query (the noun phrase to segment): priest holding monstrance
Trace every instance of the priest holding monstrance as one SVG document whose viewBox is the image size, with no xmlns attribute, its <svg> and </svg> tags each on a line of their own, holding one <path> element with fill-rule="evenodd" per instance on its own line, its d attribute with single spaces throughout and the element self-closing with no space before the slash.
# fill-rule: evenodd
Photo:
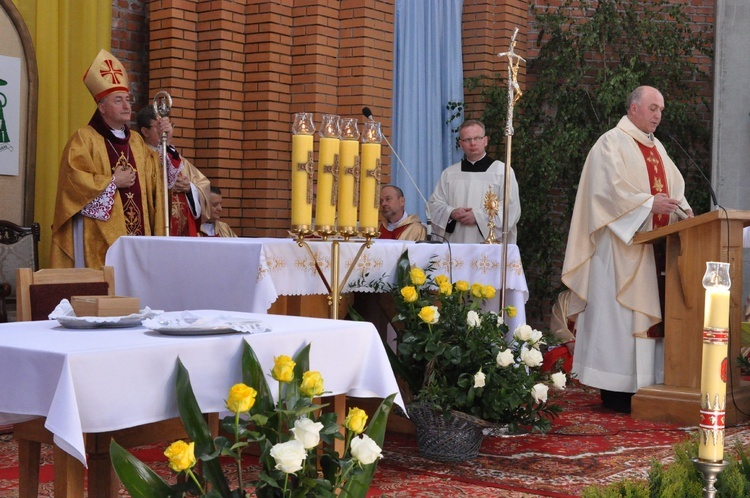
<svg viewBox="0 0 750 498">
<path fill-rule="evenodd" d="M 660 123 L 664 105 L 663 95 L 656 88 L 641 86 L 633 91 L 627 101 L 627 113 L 614 128 L 602 135 L 590 151 L 582 171 L 572 218 L 561 280 L 572 292 L 568 315 L 577 317 L 577 336 L 572 370 L 583 384 L 600 388 L 604 406 L 629 414 L 631 397 L 641 387 L 659 383 L 663 374 L 663 359 L 661 339 L 649 338 L 649 330 L 662 321 L 654 251 L 650 244 L 635 245 L 631 243 L 636 232 L 651 230 L 694 215 L 684 195 L 684 179 L 660 142 L 653 134 Z"/>
<path fill-rule="evenodd" d="M 164 181 L 158 155 L 152 152 L 139 134 L 130 132 L 131 111 L 128 77 L 123 65 L 109 52 L 102 49 L 84 75 L 84 83 L 97 103 L 97 107 L 87 126 L 77 130 L 69 140 L 62 154 L 52 232 L 51 267 L 84 267 L 100 268 L 104 263 L 107 250 L 120 235 L 164 235 L 165 227 L 163 200 Z"/>
</svg>

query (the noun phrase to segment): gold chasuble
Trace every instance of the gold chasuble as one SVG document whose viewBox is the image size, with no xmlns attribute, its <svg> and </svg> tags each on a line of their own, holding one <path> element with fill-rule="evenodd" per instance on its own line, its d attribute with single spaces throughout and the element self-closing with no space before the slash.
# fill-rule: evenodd
<svg viewBox="0 0 750 498">
<path fill-rule="evenodd" d="M 83 249 L 85 266 L 95 268 L 103 267 L 107 250 L 116 239 L 123 235 L 165 235 L 165 225 L 163 213 L 163 181 L 158 156 L 151 151 L 140 136 L 125 128 L 126 139 L 119 139 L 113 135 L 97 110 L 87 126 L 76 131 L 69 140 L 63 152 L 60 166 L 55 213 L 52 229 L 52 243 L 50 261 L 51 267 L 73 267 L 75 263 L 73 232 L 74 217 L 81 216 L 83 224 Z M 126 189 L 114 189 L 113 170 L 118 161 L 124 160 L 137 170 L 136 184 Z M 80 212 L 85 209 L 100 213 L 97 217 L 86 216 Z"/>
</svg>

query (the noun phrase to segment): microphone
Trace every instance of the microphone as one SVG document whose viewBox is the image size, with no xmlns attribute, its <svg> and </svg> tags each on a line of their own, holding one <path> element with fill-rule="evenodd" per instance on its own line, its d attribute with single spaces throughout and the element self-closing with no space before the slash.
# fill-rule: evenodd
<svg viewBox="0 0 750 498">
<path fill-rule="evenodd" d="M 721 207 L 718 202 L 716 194 L 712 186 L 711 182 L 701 169 L 696 162 L 691 156 L 680 144 L 669 131 L 664 130 L 664 132 L 668 138 L 672 140 L 683 153 L 688 160 L 699 173 L 708 186 L 711 197 L 713 204 L 717 207 Z"/>
<path fill-rule="evenodd" d="M 415 181 L 399 156 L 392 146 L 387 137 L 383 133 L 384 140 L 396 158 L 398 163 L 406 174 L 417 192 L 425 204 L 426 222 L 426 238 L 425 242 L 440 243 L 439 241 L 432 241 L 432 227 L 428 201 L 422 193 Z M 373 115 L 369 107 L 363 107 L 362 114 L 369 120 L 374 121 Z"/>
</svg>

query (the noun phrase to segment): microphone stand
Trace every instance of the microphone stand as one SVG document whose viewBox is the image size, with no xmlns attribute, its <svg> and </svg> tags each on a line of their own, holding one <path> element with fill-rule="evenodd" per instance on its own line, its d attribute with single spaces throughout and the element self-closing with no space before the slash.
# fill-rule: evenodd
<svg viewBox="0 0 750 498">
<path fill-rule="evenodd" d="M 502 249 L 501 268 L 502 274 L 500 312 L 504 313 L 506 298 L 507 266 L 508 224 L 508 212 L 510 193 L 510 182 L 512 139 L 514 133 L 513 124 L 513 113 L 515 105 L 522 95 L 517 77 L 520 61 L 526 61 L 515 53 L 516 37 L 519 30 L 516 26 L 511 39 L 508 51 L 497 55 L 501 57 L 508 56 L 508 102 L 506 126 L 506 155 L 504 177 L 503 215 L 502 224 Z"/>
<path fill-rule="evenodd" d="M 422 241 L 417 241 L 417 243 L 440 243 L 442 242 L 433 240 L 432 233 L 432 225 L 428 202 L 420 190 L 412 176 L 395 150 L 392 146 L 387 137 L 383 133 L 383 138 L 391 151 L 396 158 L 398 163 L 406 174 L 414 187 L 416 191 L 425 204 L 426 224 L 427 224 L 426 231 L 426 240 Z M 366 106 L 363 110 L 363 115 L 373 122 L 374 120 L 373 115 Z"/>
</svg>

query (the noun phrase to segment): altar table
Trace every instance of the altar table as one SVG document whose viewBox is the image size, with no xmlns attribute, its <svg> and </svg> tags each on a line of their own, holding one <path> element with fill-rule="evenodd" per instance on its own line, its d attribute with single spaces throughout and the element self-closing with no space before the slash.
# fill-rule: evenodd
<svg viewBox="0 0 750 498">
<path fill-rule="evenodd" d="M 143 305 L 168 311 L 197 308 L 212 308 L 263 313 L 281 296 L 327 295 L 328 291 L 316 271 L 314 262 L 306 250 L 291 239 L 244 238 L 136 237 L 120 237 L 107 251 L 106 264 L 115 267 L 116 294 L 139 297 Z M 498 291 L 495 304 L 497 308 L 502 280 L 500 269 L 503 246 L 486 244 L 422 244 L 406 241 L 376 240 L 362 254 L 348 280 L 341 288 L 342 293 L 355 292 L 374 293 L 373 281 L 395 285 L 397 261 L 406 249 L 412 264 L 424 269 L 431 260 L 435 265 L 435 274 L 447 274 L 452 281 L 463 280 L 494 286 Z M 509 244 L 506 266 L 506 304 L 517 307 L 518 315 L 508 321 L 511 332 L 519 325 L 525 323 L 525 304 L 528 299 L 528 291 L 518 246 Z M 330 279 L 332 242 L 309 240 L 309 244 L 326 278 Z M 344 277 L 363 241 L 340 242 L 340 278 Z"/>
<path fill-rule="evenodd" d="M 56 445 L 86 465 L 84 434 L 112 431 L 178 417 L 175 383 L 177 357 L 188 370 L 198 403 L 203 413 L 226 412 L 225 401 L 229 388 L 242 380 L 240 361 L 243 341 L 250 343 L 265 371 L 270 372 L 274 357 L 283 354 L 292 356 L 311 342 L 310 361 L 311 369 L 320 371 L 330 395 L 384 398 L 399 390 L 382 343 L 373 325 L 363 322 L 231 312 L 231 316 L 261 321 L 270 333 L 191 336 L 168 336 L 142 327 L 99 329 L 65 329 L 55 321 L 19 322 L 0 324 L 0 426 L 46 416 L 45 427 L 53 434 Z M 277 393 L 276 383 L 269 375 L 268 380 L 272 393 Z M 194 313 L 210 316 L 221 312 L 205 310 Z M 404 406 L 401 396 L 397 394 L 395 403 Z"/>
</svg>

